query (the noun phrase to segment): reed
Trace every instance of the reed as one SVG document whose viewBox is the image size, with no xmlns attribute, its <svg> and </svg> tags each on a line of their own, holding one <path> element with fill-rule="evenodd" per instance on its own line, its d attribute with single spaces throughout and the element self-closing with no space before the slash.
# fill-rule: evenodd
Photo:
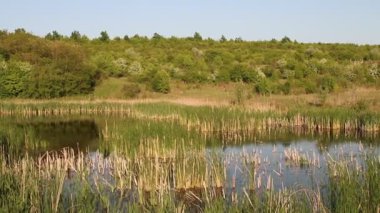
<svg viewBox="0 0 380 213">
<path fill-rule="evenodd" d="M 264 112 L 240 107 L 210 106 L 188 106 L 165 103 L 153 103 L 85 102 L 55 102 L 51 102 L 21 103 L 19 104 L 2 102 L 0 105 L 0 116 L 18 115 L 28 117 L 36 116 L 63 115 L 123 115 L 131 118 L 161 121 L 176 122 L 189 129 L 193 129 L 206 134 L 210 132 L 222 132 L 228 138 L 238 137 L 242 134 L 249 134 L 251 131 L 259 129 L 270 129 L 282 127 L 300 127 L 313 131 L 332 131 L 345 133 L 352 131 L 374 132 L 378 133 L 380 129 L 380 114 L 375 112 L 363 111 L 358 111 L 354 109 L 340 107 L 334 108 L 316 108 L 314 107 L 284 111 L 268 111 Z"/>
<path fill-rule="evenodd" d="M 380 175 L 379 171 L 380 167 L 380 158 L 372 157 L 368 157 L 363 163 L 356 160 L 349 160 L 341 161 L 331 160 L 329 161 L 330 175 L 330 183 L 329 181 L 331 208 L 333 212 L 349 212 L 353 211 L 358 212 L 378 212 L 380 207 L 380 197 L 379 193 L 380 179 Z"/>
<path fill-rule="evenodd" d="M 232 155 L 222 159 L 216 154 L 205 155 L 205 151 L 189 150 L 184 147 L 178 147 L 171 149 L 163 148 L 157 141 L 153 140 L 140 147 L 135 155 L 127 155 L 114 152 L 109 156 L 105 157 L 99 154 L 91 155 L 71 149 L 64 149 L 58 152 L 48 152 L 36 158 L 26 156 L 22 158 L 8 159 L 4 150 L 0 148 L 0 206 L 2 210 L 11 211 L 57 212 L 64 211 L 74 212 L 79 211 L 182 211 L 192 209 L 196 211 L 214 212 L 223 209 L 230 211 L 291 212 L 302 212 L 306 211 L 321 212 L 345 212 L 353 209 L 364 212 L 376 212 L 380 204 L 380 195 L 378 191 L 380 168 L 380 159 L 366 154 L 367 159 L 361 162 L 356 160 L 334 159 L 329 160 L 329 177 L 330 203 L 324 203 L 319 189 L 295 188 L 283 188 L 277 191 L 273 186 L 273 177 L 269 174 L 262 176 L 260 181 L 254 169 L 262 164 L 259 157 L 246 152 L 240 155 Z M 229 165 L 234 163 L 236 159 L 245 163 L 239 168 L 244 173 L 252 172 L 253 187 L 244 187 L 242 193 L 236 193 L 237 189 L 233 179 L 226 178 L 226 170 Z"/>
</svg>

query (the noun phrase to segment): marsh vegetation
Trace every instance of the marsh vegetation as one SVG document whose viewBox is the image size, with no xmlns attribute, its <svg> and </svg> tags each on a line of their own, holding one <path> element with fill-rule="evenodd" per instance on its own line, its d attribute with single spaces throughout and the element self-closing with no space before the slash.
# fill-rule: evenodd
<svg viewBox="0 0 380 213">
<path fill-rule="evenodd" d="M 1 209 L 8 211 L 56 212 L 101 211 L 115 212 L 120 211 L 192 212 L 245 211 L 278 212 L 375 212 L 380 210 L 380 152 L 379 137 L 380 117 L 376 112 L 346 108 L 326 109 L 319 108 L 294 111 L 260 111 L 240 107 L 192 106 L 164 103 L 51 102 L 2 103 L 0 107 L 0 201 Z"/>
</svg>

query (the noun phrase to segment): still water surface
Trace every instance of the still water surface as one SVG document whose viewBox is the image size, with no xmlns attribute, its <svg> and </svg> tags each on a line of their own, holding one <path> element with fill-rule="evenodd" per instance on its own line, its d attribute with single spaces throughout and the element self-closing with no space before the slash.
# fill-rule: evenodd
<svg viewBox="0 0 380 213">
<path fill-rule="evenodd" d="M 327 160 L 336 159 L 354 161 L 361 167 L 366 154 L 380 155 L 379 139 L 369 137 L 338 137 L 322 135 L 293 134 L 289 132 L 281 133 L 272 132 L 268 135 L 259 135 L 253 139 L 236 144 L 226 143 L 216 138 L 212 139 L 204 139 L 195 132 L 187 133 L 180 127 L 169 123 L 159 122 L 149 124 L 145 121 L 130 120 L 126 118 L 104 117 L 84 117 L 66 118 L 62 117 L 30 118 L 5 117 L 0 119 L 0 145 L 11 153 L 22 156 L 26 154 L 37 157 L 48 151 L 57 151 L 67 147 L 86 152 L 90 158 L 96 158 L 106 152 L 101 147 L 105 135 L 114 130 L 113 137 L 117 138 L 124 137 L 128 139 L 122 143 L 129 143 L 138 144 L 140 140 L 147 136 L 152 137 L 165 138 L 165 143 L 170 143 L 170 140 L 180 140 L 186 137 L 207 145 L 203 150 L 205 157 L 216 156 L 226 167 L 226 177 L 225 188 L 241 191 L 249 185 L 254 176 L 255 184 L 265 188 L 268 184 L 268 178 L 271 179 L 275 189 L 289 188 L 317 188 L 323 192 L 325 187 L 328 183 L 328 171 Z M 288 156 L 300 157 L 301 160 L 297 162 Z"/>
</svg>

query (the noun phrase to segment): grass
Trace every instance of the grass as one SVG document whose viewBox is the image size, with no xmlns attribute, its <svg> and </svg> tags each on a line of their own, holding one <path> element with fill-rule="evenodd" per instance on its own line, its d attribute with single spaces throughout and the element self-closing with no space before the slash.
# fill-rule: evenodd
<svg viewBox="0 0 380 213">
<path fill-rule="evenodd" d="M 142 91 L 137 100 L 150 101 L 162 101 L 188 105 L 229 106 L 237 100 L 236 93 L 236 89 L 239 88 L 240 92 L 245 94 L 244 107 L 262 111 L 275 110 L 282 110 L 280 111 L 292 110 L 296 108 L 308 108 L 313 106 L 320 105 L 320 94 L 301 94 L 279 95 L 279 94 L 267 96 L 258 95 L 253 93 L 253 86 L 248 84 L 235 83 L 215 84 L 183 84 L 183 82 L 171 81 L 171 92 L 168 94 L 163 94 L 152 92 L 145 85 L 141 85 Z M 366 102 L 370 111 L 380 111 L 380 93 L 378 88 L 355 87 L 350 89 L 340 90 L 333 93 L 327 94 L 323 106 L 318 106 L 324 108 L 345 107 L 347 108 L 355 106 L 360 101 Z M 86 100 L 90 99 L 97 100 L 125 100 L 122 90 L 122 87 L 129 82 L 126 78 L 109 78 L 102 81 L 95 89 L 94 93 L 87 96 L 79 96 L 62 98 L 56 100 Z"/>
<path fill-rule="evenodd" d="M 41 102 L 4 102 L 0 103 L 0 115 L 19 115 L 28 117 L 33 116 L 66 115 L 80 115 L 84 114 L 93 115 L 111 115 L 116 114 L 134 118 L 156 120 L 176 121 L 181 125 L 197 129 L 202 132 L 212 132 L 219 131 L 227 134 L 241 132 L 247 133 L 257 129 L 264 129 L 282 127 L 302 127 L 311 130 L 322 131 L 326 130 L 341 131 L 358 131 L 378 132 L 380 128 L 380 114 L 377 112 L 372 112 L 368 110 L 358 110 L 354 108 L 336 107 L 338 108 L 321 108 L 315 107 L 296 109 L 284 111 L 258 111 L 239 107 L 191 106 L 182 105 L 159 102 L 153 103 L 143 103 L 135 102 L 129 103 L 113 101 L 98 102 L 100 101 L 64 102 L 57 101 Z"/>
<path fill-rule="evenodd" d="M 333 212 L 378 212 L 380 209 L 380 195 L 379 191 L 380 183 L 380 158 L 368 158 L 364 163 L 358 162 L 337 161 L 333 160 L 330 161 L 330 188 L 331 192 L 330 196 L 331 208 Z"/>
</svg>

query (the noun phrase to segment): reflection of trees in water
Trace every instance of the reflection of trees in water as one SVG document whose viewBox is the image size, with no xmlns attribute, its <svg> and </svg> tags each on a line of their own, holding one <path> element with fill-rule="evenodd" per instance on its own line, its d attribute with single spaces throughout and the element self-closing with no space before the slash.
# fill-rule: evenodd
<svg viewBox="0 0 380 213">
<path fill-rule="evenodd" d="M 338 130 L 334 131 L 328 130 L 329 131 L 311 130 L 303 128 L 278 128 L 274 129 L 269 129 L 252 131 L 247 133 L 243 131 L 244 137 L 229 137 L 228 133 L 218 132 L 214 132 L 205 136 L 206 143 L 210 148 L 227 144 L 234 145 L 239 145 L 257 143 L 282 144 L 285 148 L 295 142 L 304 141 L 315 141 L 318 149 L 321 152 L 329 147 L 350 141 L 361 141 L 364 145 L 369 144 L 379 143 L 379 135 L 373 132 L 358 131 L 342 132 Z"/>
<path fill-rule="evenodd" d="M 25 141 L 26 141 L 24 132 L 20 128 L 14 127 L 16 128 L 12 128 L 12 126 L 0 126 L 0 149 L 2 149 L 6 155 L 1 157 L 5 158 L 7 162 L 11 159 L 17 158 L 21 158 L 25 156 Z"/>
<path fill-rule="evenodd" d="M 48 147 L 52 149 L 57 149 L 65 147 L 70 147 L 76 149 L 84 150 L 87 148 L 93 148 L 93 143 L 97 141 L 99 137 L 99 133 L 98 128 L 94 121 L 88 120 L 75 120 L 73 121 L 56 122 L 48 123 L 41 122 L 39 123 L 32 123 L 25 125 L 27 128 L 31 128 L 35 133 L 36 137 L 40 140 L 48 142 Z"/>
<path fill-rule="evenodd" d="M 139 146 L 142 140 L 154 138 L 158 138 L 159 143 L 164 143 L 167 147 L 171 147 L 178 141 L 185 141 L 186 146 L 199 145 L 201 146 L 226 148 L 230 145 L 238 145 L 259 143 L 282 144 L 285 148 L 295 142 L 306 141 L 315 141 L 317 147 L 320 152 L 333 145 L 349 141 L 360 141 L 364 144 L 377 142 L 379 137 L 377 133 L 373 133 L 369 134 L 362 131 L 343 132 L 335 131 L 316 131 L 305 128 L 275 128 L 251 131 L 227 132 L 199 132 L 192 129 L 190 130 L 180 125 L 174 125 L 170 122 L 156 121 L 147 121 L 138 119 L 120 118 L 111 119 L 110 125 L 102 125 L 108 119 L 103 117 L 97 117 L 94 121 L 91 117 L 81 118 L 76 118 L 36 117 L 36 118 L 12 121 L 11 119 L 3 120 L 0 124 L 0 132 L 3 136 L 2 143 L 9 153 L 21 156 L 27 151 L 31 155 L 39 154 L 48 150 L 59 150 L 65 147 L 70 147 L 76 150 L 87 151 L 88 148 L 91 151 L 98 150 L 108 157 L 116 147 L 119 150 L 126 150 L 133 153 Z M 109 138 L 104 137 L 105 132 Z M 102 140 L 102 144 L 97 142 Z"/>
<path fill-rule="evenodd" d="M 91 120 L 72 120 L 74 121 L 38 122 L 31 122 L 17 123 L 7 122 L 4 126 L 0 126 L 0 138 L 0 144 L 6 153 L 10 153 L 18 157 L 22 156 L 27 152 L 31 155 L 35 155 L 48 150 L 59 150 L 65 147 L 70 147 L 76 150 L 86 151 L 87 148 L 91 150 L 97 148 L 97 142 L 99 138 L 99 131 L 95 122 Z"/>
</svg>

